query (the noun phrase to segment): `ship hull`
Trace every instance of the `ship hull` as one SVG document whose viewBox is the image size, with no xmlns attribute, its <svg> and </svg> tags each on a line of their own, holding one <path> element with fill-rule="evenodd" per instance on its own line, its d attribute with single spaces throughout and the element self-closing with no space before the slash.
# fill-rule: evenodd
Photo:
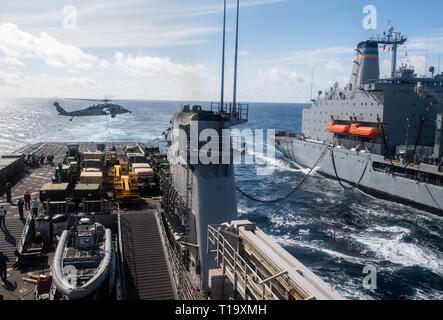
<svg viewBox="0 0 443 320">
<path fill-rule="evenodd" d="M 337 179 L 337 175 L 340 180 L 358 188 L 367 193 L 377 197 L 402 203 L 443 216 L 443 187 L 403 177 L 374 169 L 373 164 L 377 162 L 384 163 L 385 161 L 382 156 L 341 148 L 337 148 L 331 153 L 329 149 L 322 161 L 317 165 L 318 169 L 317 173 L 333 179 Z M 322 153 L 328 146 L 319 142 L 300 140 L 296 138 L 284 137 L 278 137 L 276 147 L 280 151 L 288 158 L 302 166 L 312 168 L 320 157 Z M 337 174 L 335 172 L 332 157 L 332 153 L 334 155 Z"/>
</svg>

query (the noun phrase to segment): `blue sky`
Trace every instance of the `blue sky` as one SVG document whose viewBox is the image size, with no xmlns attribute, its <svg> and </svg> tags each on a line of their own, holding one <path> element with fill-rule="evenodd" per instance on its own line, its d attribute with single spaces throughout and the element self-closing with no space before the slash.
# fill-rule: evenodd
<svg viewBox="0 0 443 320">
<path fill-rule="evenodd" d="M 0 0 L 0 96 L 39 97 L 81 97 L 98 98 L 106 96 L 135 99 L 219 100 L 221 47 L 222 0 L 175 0 L 75 1 L 67 2 L 58 0 L 10 1 Z M 327 88 L 337 81 L 344 86 L 348 80 L 356 44 L 384 31 L 390 19 L 397 30 L 406 34 L 411 41 L 399 52 L 399 60 L 413 65 L 420 75 L 431 65 L 437 65 L 439 52 L 443 52 L 443 28 L 441 20 L 443 0 L 425 0 L 420 2 L 340 0 L 335 1 L 311 0 L 241 0 L 239 75 L 238 99 L 242 101 L 285 102 L 304 102 L 310 99 L 311 75 L 314 69 L 314 91 Z M 226 76 L 226 97 L 231 99 L 235 17 L 235 0 L 228 0 Z M 362 11 L 368 4 L 377 8 L 377 30 L 365 30 L 361 24 L 365 15 Z M 69 4 L 76 9 L 77 22 L 75 30 L 63 28 L 67 15 L 63 10 Z M 381 67 L 383 76 L 388 73 L 390 54 L 381 52 Z"/>
</svg>

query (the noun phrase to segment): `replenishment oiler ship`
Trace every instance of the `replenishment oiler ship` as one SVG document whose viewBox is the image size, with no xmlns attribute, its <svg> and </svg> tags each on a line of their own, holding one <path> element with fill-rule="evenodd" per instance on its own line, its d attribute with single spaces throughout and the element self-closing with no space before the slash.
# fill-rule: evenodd
<svg viewBox="0 0 443 320">
<path fill-rule="evenodd" d="M 407 41 L 407 37 L 391 28 L 381 37 L 363 42 L 358 44 L 350 81 L 345 88 L 340 88 L 338 83 L 325 92 L 319 91 L 317 99 L 312 100 L 312 106 L 303 110 L 302 129 L 300 134 L 278 132 L 276 139 L 276 148 L 300 165 L 311 168 L 316 167 L 318 173 L 337 180 L 345 188 L 358 188 L 373 195 L 402 202 L 441 215 L 443 211 L 443 142 L 442 131 L 443 109 L 443 73 L 434 75 L 435 67 L 430 68 L 431 77 L 418 77 L 413 69 L 403 63 L 397 70 L 397 49 Z M 391 75 L 387 78 L 380 78 L 379 55 L 379 48 L 389 49 L 392 53 Z"/>
</svg>

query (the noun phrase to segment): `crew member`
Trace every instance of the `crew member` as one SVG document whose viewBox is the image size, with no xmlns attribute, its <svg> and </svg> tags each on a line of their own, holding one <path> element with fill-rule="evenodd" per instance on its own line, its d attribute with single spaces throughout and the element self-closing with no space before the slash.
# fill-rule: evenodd
<svg viewBox="0 0 443 320">
<path fill-rule="evenodd" d="M 18 210 L 19 214 L 20 220 L 23 220 L 23 210 L 25 203 L 21 197 L 17 203 Z"/>
<path fill-rule="evenodd" d="M 3 226 L 6 230 L 5 220 L 6 214 L 7 213 L 5 207 L 4 209 L 3 205 L 0 205 L 0 226 L 3 230 Z"/>
<path fill-rule="evenodd" d="M 40 201 L 35 197 L 33 201 L 31 201 L 31 206 L 32 214 L 35 216 L 37 216 L 38 212 L 39 204 L 40 206 Z"/>
<path fill-rule="evenodd" d="M 208 284 L 205 289 L 205 293 L 208 300 L 211 296 L 212 292 L 212 289 Z"/>
<path fill-rule="evenodd" d="M 5 187 L 4 188 L 6 195 L 8 204 L 9 203 L 11 203 L 11 188 L 9 183 L 6 183 Z"/>
<path fill-rule="evenodd" d="M 22 270 L 27 268 L 28 264 L 28 257 L 24 255 L 20 254 L 18 250 L 15 250 L 14 254 L 16 257 L 16 262 L 13 266 L 13 267 L 14 270 L 18 269 Z"/>
<path fill-rule="evenodd" d="M 27 192 L 26 190 L 26 193 L 24 195 L 25 206 L 26 210 L 30 210 L 31 195 L 28 190 Z"/>
<path fill-rule="evenodd" d="M 4 283 L 6 282 L 7 274 L 7 262 L 9 262 L 9 260 L 7 256 L 2 254 L 4 253 L 2 252 L 0 252 L 0 275 L 3 282 Z"/>
</svg>

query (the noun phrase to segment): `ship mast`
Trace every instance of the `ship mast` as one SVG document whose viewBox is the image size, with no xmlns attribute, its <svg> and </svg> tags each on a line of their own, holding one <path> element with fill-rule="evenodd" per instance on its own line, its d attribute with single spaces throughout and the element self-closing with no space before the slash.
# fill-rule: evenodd
<svg viewBox="0 0 443 320">
<path fill-rule="evenodd" d="M 237 112 L 236 111 L 236 105 L 237 85 L 237 71 L 238 51 L 238 44 L 239 24 L 239 0 L 237 0 L 237 13 L 236 30 L 236 34 L 235 53 L 234 72 L 234 79 L 233 98 L 233 113 Z"/>
<path fill-rule="evenodd" d="M 220 112 L 223 113 L 224 107 L 224 78 L 225 58 L 225 43 L 226 23 L 226 0 L 224 0 L 224 11 L 223 30 L 223 40 L 222 59 L 222 65 L 221 84 L 221 101 Z"/>
<path fill-rule="evenodd" d="M 398 46 L 403 45 L 408 39 L 403 34 L 398 32 L 394 32 L 394 28 L 393 26 L 389 26 L 387 35 L 385 32 L 383 38 L 379 39 L 377 42 L 380 44 L 389 45 L 387 46 L 392 46 L 392 54 L 391 73 L 391 77 L 394 78 L 396 73 L 397 56 L 397 52 Z"/>
</svg>

